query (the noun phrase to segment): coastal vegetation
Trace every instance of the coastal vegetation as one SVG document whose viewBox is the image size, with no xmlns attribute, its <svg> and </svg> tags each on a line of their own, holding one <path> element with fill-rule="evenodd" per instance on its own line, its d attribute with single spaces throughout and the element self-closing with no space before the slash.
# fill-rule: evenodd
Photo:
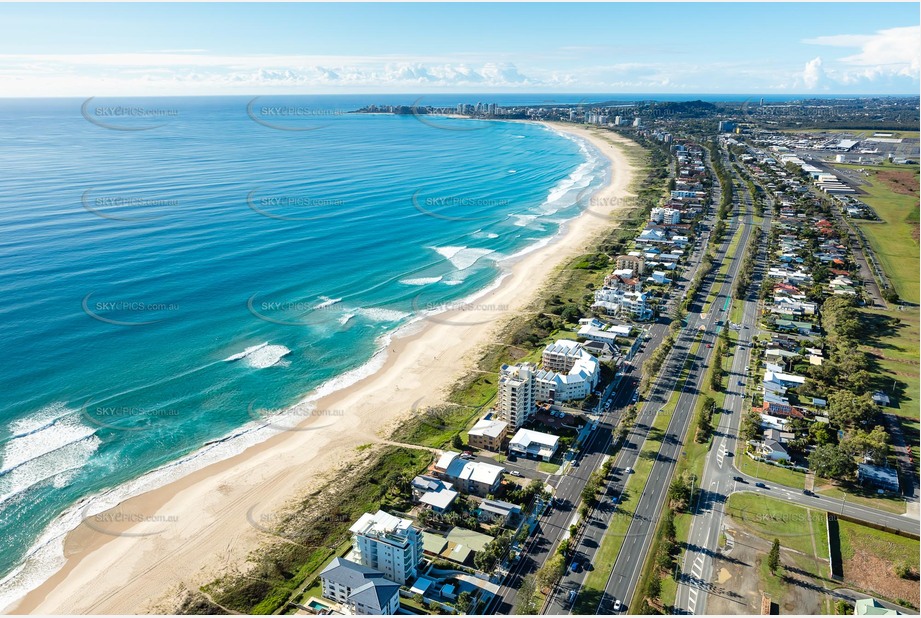
<svg viewBox="0 0 921 618">
<path fill-rule="evenodd" d="M 361 514 L 381 508 L 399 510 L 410 502 L 409 480 L 424 470 L 433 461 L 430 451 L 388 446 L 375 446 L 353 461 L 347 469 L 338 471 L 335 478 L 325 483 L 305 497 L 292 509 L 277 519 L 251 522 L 255 528 L 266 536 L 266 543 L 249 557 L 247 564 L 234 572 L 229 572 L 205 586 L 200 593 L 192 593 L 177 611 L 205 614 L 232 611 L 250 614 L 270 614 L 286 606 L 289 601 L 314 583 L 320 571 L 330 558 L 345 553 L 350 543 L 349 527 Z"/>
<path fill-rule="evenodd" d="M 266 615 L 284 609 L 289 602 L 299 599 L 304 591 L 315 585 L 319 572 L 332 556 L 345 554 L 349 546 L 349 526 L 364 512 L 386 507 L 398 511 L 410 506 L 409 481 L 432 463 L 432 452 L 413 448 L 369 446 L 361 459 L 310 494 L 280 522 L 263 547 L 239 571 L 227 573 L 187 597 L 180 610 L 189 613 L 220 613 L 227 611 Z M 496 396 L 498 368 L 505 363 L 513 363 L 534 354 L 559 331 L 571 328 L 578 318 L 589 313 L 593 287 L 601 284 L 609 266 L 609 257 L 621 252 L 644 224 L 650 210 L 660 202 L 668 177 L 669 152 L 665 146 L 651 141 L 642 145 L 625 146 L 628 156 L 641 171 L 634 186 L 635 199 L 618 213 L 618 222 L 593 250 L 568 262 L 551 276 L 550 282 L 533 311 L 513 317 L 502 330 L 496 343 L 484 351 L 475 369 L 454 385 L 447 404 L 422 410 L 412 410 L 389 437 L 393 441 L 430 448 L 443 448 L 455 442 Z M 525 590 L 519 592 L 522 613 L 533 613 L 534 600 Z M 501 550 L 507 539 L 495 539 L 496 552 L 485 552 L 482 562 Z"/>
</svg>

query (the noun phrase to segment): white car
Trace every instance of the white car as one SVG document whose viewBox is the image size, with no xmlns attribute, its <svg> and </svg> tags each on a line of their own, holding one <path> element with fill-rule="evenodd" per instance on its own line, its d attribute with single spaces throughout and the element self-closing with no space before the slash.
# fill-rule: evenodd
<svg viewBox="0 0 921 618">
<path fill-rule="evenodd" d="M 620 600 L 615 599 L 615 601 L 612 608 L 614 612 L 619 612 L 622 608 L 622 604 Z"/>
<path fill-rule="evenodd" d="M 520 477 L 521 475 L 521 473 L 516 470 L 513 470 L 509 473 L 513 476 Z"/>
</svg>

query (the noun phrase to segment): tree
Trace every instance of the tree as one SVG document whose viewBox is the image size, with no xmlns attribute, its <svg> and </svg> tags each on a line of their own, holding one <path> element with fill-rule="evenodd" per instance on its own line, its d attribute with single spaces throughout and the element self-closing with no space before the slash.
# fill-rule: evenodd
<svg viewBox="0 0 921 618">
<path fill-rule="evenodd" d="M 476 568 L 485 573 L 489 573 L 493 571 L 499 562 L 506 554 L 511 545 L 511 532 L 506 530 L 501 533 L 491 541 L 480 551 L 476 553 L 474 560 Z"/>
<path fill-rule="evenodd" d="M 675 477 L 670 484 L 668 492 L 668 496 L 671 502 L 673 508 L 680 511 L 687 507 L 691 498 L 691 491 L 689 486 L 682 477 Z"/>
<path fill-rule="evenodd" d="M 779 539 L 775 538 L 771 549 L 768 555 L 768 567 L 772 574 L 775 574 L 780 565 L 780 544 Z"/>
<path fill-rule="evenodd" d="M 464 591 L 459 594 L 455 603 L 455 606 L 459 613 L 463 614 L 467 614 L 470 610 L 472 605 L 472 596 L 468 591 Z"/>
<path fill-rule="evenodd" d="M 458 450 L 463 449 L 464 445 L 462 440 L 459 434 L 455 434 L 452 438 L 451 442 L 453 448 L 458 449 Z"/>
<path fill-rule="evenodd" d="M 666 509 L 663 521 L 662 534 L 665 539 L 676 540 L 676 528 L 674 522 L 674 512 L 670 509 Z"/>
<path fill-rule="evenodd" d="M 532 615 L 537 614 L 538 610 L 535 595 L 536 590 L 535 585 L 534 576 L 529 575 L 523 579 L 519 587 L 516 604 L 513 613 L 521 615 Z"/>
<path fill-rule="evenodd" d="M 816 445 L 820 446 L 828 444 L 833 444 L 835 441 L 835 434 L 831 429 L 828 423 L 822 422 L 813 422 L 810 426 L 808 432 L 810 442 Z"/>
<path fill-rule="evenodd" d="M 645 591 L 645 596 L 649 599 L 654 600 L 658 599 L 661 593 L 661 589 L 662 583 L 661 579 L 657 574 L 653 574 L 648 581 Z"/>
<path fill-rule="evenodd" d="M 841 442 L 840 448 L 853 457 L 860 458 L 869 458 L 878 463 L 884 463 L 889 453 L 889 437 L 884 427 L 878 425 L 870 432 L 859 430 L 850 431 Z"/>
<path fill-rule="evenodd" d="M 758 440 L 762 437 L 761 424 L 761 415 L 754 411 L 749 411 L 743 418 L 741 423 L 740 432 L 741 437 L 747 441 Z"/>
<path fill-rule="evenodd" d="M 828 399 L 829 419 L 834 426 L 841 428 L 862 427 L 879 416 L 878 406 L 872 400 L 869 394 L 859 396 L 845 390 L 839 390 L 831 395 Z"/>
<path fill-rule="evenodd" d="M 541 588 L 550 588 L 565 572 L 565 559 L 563 555 L 556 553 L 545 561 L 544 565 L 538 570 L 535 576 L 537 585 Z"/>
<path fill-rule="evenodd" d="M 583 312 L 579 306 L 574 304 L 566 304 L 560 314 L 563 319 L 568 322 L 574 322 L 583 317 Z"/>
<path fill-rule="evenodd" d="M 672 555 L 667 551 L 660 547 L 660 549 L 656 555 L 656 566 L 663 572 L 667 573 L 671 571 L 674 563 Z"/>
<path fill-rule="evenodd" d="M 857 467 L 852 455 L 832 444 L 827 444 L 818 447 L 808 456 L 809 465 L 818 476 L 842 480 L 852 476 Z"/>
</svg>

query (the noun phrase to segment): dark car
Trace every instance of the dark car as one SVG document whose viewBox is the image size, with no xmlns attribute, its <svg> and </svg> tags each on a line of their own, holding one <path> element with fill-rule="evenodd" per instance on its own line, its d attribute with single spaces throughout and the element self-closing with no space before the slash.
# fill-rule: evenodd
<svg viewBox="0 0 921 618">
<path fill-rule="evenodd" d="M 804 489 L 802 493 L 807 496 L 813 496 L 815 495 L 811 490 L 805 489 Z"/>
<path fill-rule="evenodd" d="M 767 487 L 764 483 L 760 482 L 756 482 L 755 485 L 756 487 L 761 488 L 767 488 Z"/>
<path fill-rule="evenodd" d="M 733 480 L 737 482 L 745 483 L 743 482 L 745 482 L 743 478 L 739 476 L 735 476 Z"/>
</svg>

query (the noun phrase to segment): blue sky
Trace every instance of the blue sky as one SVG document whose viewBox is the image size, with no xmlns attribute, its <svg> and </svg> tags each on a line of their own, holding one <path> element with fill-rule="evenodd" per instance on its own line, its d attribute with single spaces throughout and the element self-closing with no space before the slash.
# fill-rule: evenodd
<svg viewBox="0 0 921 618">
<path fill-rule="evenodd" d="M 921 69 L 921 28 L 917 3 L 822 3 L 409 4 L 0 4 L 0 96 L 178 95 L 283 93 L 586 92 L 821 94 L 918 94 Z"/>
</svg>

